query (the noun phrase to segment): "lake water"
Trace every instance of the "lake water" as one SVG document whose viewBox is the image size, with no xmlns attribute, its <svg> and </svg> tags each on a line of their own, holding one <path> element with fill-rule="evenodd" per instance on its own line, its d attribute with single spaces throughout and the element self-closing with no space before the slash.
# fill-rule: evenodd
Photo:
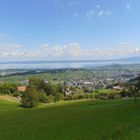
<svg viewBox="0 0 140 140">
<path fill-rule="evenodd" d="M 66 62 L 55 62 L 51 61 L 53 62 L 20 62 L 16 63 L 18 62 L 13 63 L 15 62 L 6 63 L 8 62 L 4 63 L 5 62 L 0 63 L 0 68 L 1 70 L 6 69 L 57 69 L 72 68 L 91 68 L 99 66 L 103 66 L 113 64 L 134 64 L 134 62 L 90 62 L 92 61 L 88 62 L 89 61 L 85 62 L 84 61 L 78 62 L 70 62 L 72 61 Z M 140 64 L 140 62 L 136 62 L 136 64 Z"/>
</svg>

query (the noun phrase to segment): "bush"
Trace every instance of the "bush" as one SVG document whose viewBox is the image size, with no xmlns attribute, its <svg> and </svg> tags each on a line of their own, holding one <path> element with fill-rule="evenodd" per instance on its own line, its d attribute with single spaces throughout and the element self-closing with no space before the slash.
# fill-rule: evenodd
<svg viewBox="0 0 140 140">
<path fill-rule="evenodd" d="M 46 93 L 42 90 L 40 90 L 39 92 L 38 90 L 39 97 L 39 101 L 42 103 L 47 103 L 47 97 Z"/>
<path fill-rule="evenodd" d="M 93 99 L 95 98 L 95 95 L 94 94 L 90 94 L 89 93 L 88 98 Z"/>
<path fill-rule="evenodd" d="M 73 100 L 80 99 L 80 94 L 73 94 L 72 97 Z"/>
<path fill-rule="evenodd" d="M 101 99 L 105 100 L 109 98 L 108 97 L 106 93 L 99 93 L 101 94 L 96 94 L 95 97 L 95 99 Z"/>
<path fill-rule="evenodd" d="M 35 106 L 38 105 L 39 101 L 39 96 L 37 91 L 35 90 L 37 89 L 31 88 L 27 88 L 27 90 L 26 91 L 22 93 L 21 101 L 22 105 L 26 108 L 30 108 Z"/>
<path fill-rule="evenodd" d="M 48 97 L 47 95 L 47 102 L 49 103 L 53 103 L 54 101 L 54 96 L 53 95 L 49 95 Z"/>
<path fill-rule="evenodd" d="M 54 95 L 54 102 L 61 101 L 59 100 L 64 100 L 64 94 L 60 93 L 58 93 Z"/>
<path fill-rule="evenodd" d="M 73 94 L 67 95 L 65 96 L 64 100 L 71 100 L 82 99 L 86 99 L 87 97 L 88 96 L 84 93 L 75 93 L 77 94 Z"/>
<path fill-rule="evenodd" d="M 66 95 L 64 99 L 65 100 L 72 100 L 73 99 L 73 95 L 71 93 L 70 95 Z"/>
<path fill-rule="evenodd" d="M 15 84 L 5 83 L 4 84 L 0 84 L 0 94 L 12 94 L 17 91 L 17 89 Z"/>
<path fill-rule="evenodd" d="M 123 97 L 134 97 L 135 95 L 134 96 L 134 91 L 128 90 L 124 90 L 120 92 L 120 95 Z"/>
<path fill-rule="evenodd" d="M 115 94 L 114 97 L 114 99 L 121 99 L 123 97 L 119 94 Z"/>
<path fill-rule="evenodd" d="M 13 96 L 16 97 L 20 96 L 20 93 L 19 92 L 15 92 L 14 91 Z"/>
<path fill-rule="evenodd" d="M 114 99 L 115 94 L 114 93 L 110 93 L 108 96 L 108 99 Z"/>
</svg>

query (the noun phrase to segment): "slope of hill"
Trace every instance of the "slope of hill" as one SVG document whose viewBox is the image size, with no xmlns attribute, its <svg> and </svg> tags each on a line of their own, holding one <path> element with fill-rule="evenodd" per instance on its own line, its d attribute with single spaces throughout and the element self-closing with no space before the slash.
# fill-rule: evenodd
<svg viewBox="0 0 140 140">
<path fill-rule="evenodd" d="M 19 100 L 15 97 L 14 97 L 7 95 L 0 95 L 0 100 L 12 102 L 19 102 Z"/>
<path fill-rule="evenodd" d="M 102 139 L 106 140 L 110 139 L 129 140 L 127 139 L 134 140 L 139 140 L 140 136 L 140 100 L 136 101 L 138 102 L 134 104 L 133 100 L 129 99 L 130 100 L 102 101 L 81 101 L 77 102 L 77 101 L 53 104 L 53 105 L 44 106 L 32 109 L 24 109 L 19 107 L 19 104 L 7 101 L 7 102 L 0 101 L 0 139 L 3 140 L 40 140 L 44 139 L 53 140 L 90 140 L 97 139 L 102 140 Z"/>
</svg>

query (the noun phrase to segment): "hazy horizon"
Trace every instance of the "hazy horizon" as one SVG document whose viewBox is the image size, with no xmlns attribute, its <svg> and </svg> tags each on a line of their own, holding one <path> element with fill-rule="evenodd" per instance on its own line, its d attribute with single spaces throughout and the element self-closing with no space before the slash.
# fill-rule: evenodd
<svg viewBox="0 0 140 140">
<path fill-rule="evenodd" d="M 137 60 L 121 59 L 122 60 L 117 59 L 119 60 L 111 60 L 105 61 L 99 60 L 79 61 L 8 61 L 0 62 L 0 70 L 17 69 L 35 69 L 33 70 L 40 69 L 56 69 L 75 68 L 73 69 L 86 68 L 90 69 L 92 68 L 104 66 L 113 66 L 120 65 L 124 66 L 129 65 L 140 65 L 140 63 L 139 59 Z"/>
</svg>

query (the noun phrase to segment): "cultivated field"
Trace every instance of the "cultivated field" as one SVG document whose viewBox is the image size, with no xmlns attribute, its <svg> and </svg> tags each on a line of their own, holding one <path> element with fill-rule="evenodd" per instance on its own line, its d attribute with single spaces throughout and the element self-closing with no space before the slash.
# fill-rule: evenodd
<svg viewBox="0 0 140 140">
<path fill-rule="evenodd" d="M 136 104 L 132 99 L 126 100 L 102 101 L 95 101 L 83 100 L 79 101 L 59 102 L 55 104 L 45 105 L 40 105 L 39 107 L 31 109 L 25 109 L 21 107 L 19 103 L 15 101 L 11 102 L 12 99 L 8 100 L 4 99 L 5 98 L 0 98 L 0 140 L 97 140 L 140 140 L 140 100 L 138 100 Z"/>
</svg>

